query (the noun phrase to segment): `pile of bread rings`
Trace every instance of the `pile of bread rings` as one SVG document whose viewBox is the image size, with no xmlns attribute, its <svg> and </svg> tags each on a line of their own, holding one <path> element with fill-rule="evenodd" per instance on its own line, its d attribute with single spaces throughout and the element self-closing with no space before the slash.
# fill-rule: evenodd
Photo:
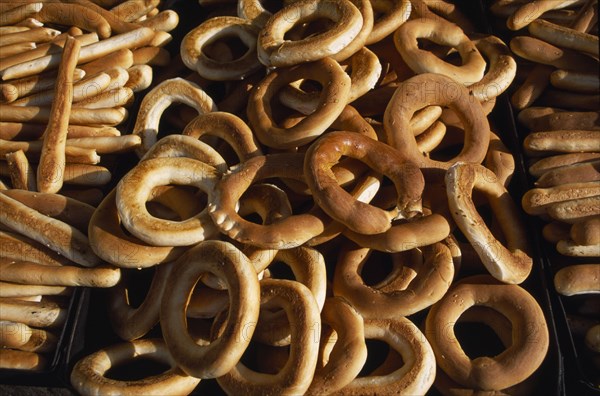
<svg viewBox="0 0 600 396">
<path fill-rule="evenodd" d="M 517 6 L 498 1 L 491 6 L 492 13 L 506 17 L 506 27 L 515 31 L 509 45 L 520 61 L 519 67 L 527 76 L 511 95 L 512 106 L 519 111 L 517 119 L 526 133 L 523 144 L 525 154 L 530 160 L 528 171 L 536 187 L 526 192 L 522 198 L 522 207 L 528 214 L 541 217 L 545 224 L 542 234 L 544 239 L 555 246 L 557 252 L 566 257 L 553 259 L 554 286 L 557 292 L 572 301 L 577 296 L 582 299 L 573 305 L 565 302 L 571 332 L 576 343 L 586 347 L 580 349 L 580 356 L 590 356 L 596 371 L 600 368 L 600 325 L 598 308 L 586 311 L 581 304 L 598 305 L 594 295 L 600 292 L 600 154 L 600 95 L 598 23 L 598 1 L 566 2 L 538 1 Z M 597 374 L 593 380 L 600 381 Z"/>
<path fill-rule="evenodd" d="M 433 385 L 443 394 L 484 391 L 527 392 L 534 388 L 550 342 L 545 316 L 536 299 L 521 285 L 530 275 L 533 263 L 522 217 L 507 189 L 515 167 L 513 158 L 485 117 L 515 77 L 517 66 L 507 45 L 495 36 L 477 34 L 467 18 L 447 1 L 310 0 L 288 1 L 279 9 L 266 10 L 260 2 L 240 0 L 229 5 L 200 0 L 205 20 L 183 37 L 179 62 L 172 62 L 164 77 L 143 97 L 131 135 L 139 161 L 79 224 L 51 223 L 65 237 L 43 239 L 48 230 L 40 215 L 11 200 L 15 214 L 0 219 L 4 226 L 36 238 L 76 264 L 118 272 L 118 283 L 109 285 L 108 312 L 113 330 L 124 342 L 96 351 L 73 366 L 70 383 L 81 394 L 117 393 L 144 394 L 191 393 L 202 380 L 214 379 L 227 394 L 425 394 Z M 499 355 L 470 358 L 455 333 L 455 323 L 478 322 L 493 329 L 505 348 Z M 111 379 L 110 368 L 137 356 L 158 360 L 170 367 L 166 372 L 136 380 Z M 130 303 L 130 289 L 142 267 L 155 271 L 145 301 L 135 309 Z M 390 346 L 385 362 L 369 373 L 362 372 L 368 357 L 367 341 L 376 339 Z M 243 357 L 252 345 L 264 353 L 261 373 Z M 278 279 L 278 266 L 289 265 L 294 279 Z M 174 102 L 186 105 L 168 114 L 167 110 Z M 14 186 L 0 197 L 21 194 Z M 179 131 L 165 130 L 161 118 Z M 483 219 L 485 211 L 494 213 L 490 222 Z"/>
</svg>

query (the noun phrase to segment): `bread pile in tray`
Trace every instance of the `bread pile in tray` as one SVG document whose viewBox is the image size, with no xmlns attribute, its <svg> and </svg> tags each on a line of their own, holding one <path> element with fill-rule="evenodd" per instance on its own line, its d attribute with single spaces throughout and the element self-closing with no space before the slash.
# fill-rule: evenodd
<svg viewBox="0 0 600 396">
<path fill-rule="evenodd" d="M 0 113 L 5 189 L 0 192 L 3 207 L 1 237 L 18 247 L 14 257 L 1 252 L 4 267 L 42 276 L 0 278 L 15 284 L 62 285 L 55 274 L 68 268 L 71 285 L 108 287 L 106 305 L 111 326 L 123 342 L 83 355 L 71 372 L 71 385 L 80 393 L 188 394 L 212 378 L 227 394 L 424 394 L 433 387 L 445 394 L 467 391 L 530 392 L 537 387 L 550 342 L 545 312 L 530 281 L 536 276 L 529 238 L 519 206 L 508 190 L 516 164 L 501 130 L 496 130 L 486 117 L 514 78 L 518 67 L 509 48 L 499 37 L 478 33 L 471 22 L 450 1 L 301 0 L 266 9 L 260 1 L 217 2 L 199 1 L 198 16 L 173 56 L 161 48 L 171 37 L 158 18 L 178 18 L 155 1 L 131 0 L 118 5 L 71 0 L 68 7 L 85 6 L 96 18 L 54 21 L 64 3 L 23 4 L 22 18 L 6 24 L 15 30 L 0 30 L 0 40 L 39 23 L 64 25 L 69 34 L 52 38 L 56 52 L 6 66 L 0 58 L 3 101 Z M 116 163 L 135 155 L 136 163 L 99 196 L 69 185 L 68 167 L 86 165 L 94 175 L 110 172 L 93 162 L 106 152 Z M 164 373 L 127 381 L 111 378 L 110 367 L 143 355 L 168 367 Z M 499 344 L 472 358 L 464 352 L 470 340 L 455 333 L 466 322 L 492 328 Z M 51 86 L 46 94 L 22 94 L 18 87 L 31 73 L 38 79 L 61 77 L 67 84 Z M 104 73 L 109 83 L 92 98 L 76 99 L 78 83 L 68 77 L 99 80 Z M 381 365 L 366 369 L 369 340 L 379 340 L 389 346 Z M 111 99 L 147 89 L 138 106 L 131 106 L 129 130 L 120 130 L 130 100 L 113 103 Z M 131 301 L 136 282 L 150 270 L 152 281 L 144 301 L 135 308 Z M 0 300 L 0 304 L 24 305 L 19 294 Z M 2 3 L 2 21 L 17 10 Z M 152 66 L 167 66 L 152 82 Z M 84 181 L 97 178 L 78 169 Z"/>
</svg>

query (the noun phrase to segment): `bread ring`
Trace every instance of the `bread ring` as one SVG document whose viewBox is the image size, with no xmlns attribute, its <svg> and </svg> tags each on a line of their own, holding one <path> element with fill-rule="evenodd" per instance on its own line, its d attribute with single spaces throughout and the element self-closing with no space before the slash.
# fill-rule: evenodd
<svg viewBox="0 0 600 396">
<path fill-rule="evenodd" d="M 175 393 L 188 394 L 196 387 L 201 379 L 188 376 L 177 366 L 164 342 L 158 339 L 147 339 L 117 344 L 99 350 L 79 360 L 74 366 L 70 376 L 71 385 L 79 392 L 83 394 L 95 394 L 118 393 L 126 392 L 132 395 L 162 395 Z M 115 380 L 105 377 L 105 373 L 113 366 L 132 360 L 138 357 L 150 357 L 168 365 L 169 369 L 162 374 L 150 376 L 139 380 L 131 380 L 127 381 Z"/>
<path fill-rule="evenodd" d="M 170 352 L 181 368 L 186 372 L 198 378 L 216 378 L 228 373 L 240 359 L 250 341 L 259 312 L 260 289 L 255 269 L 246 257 L 239 250 L 229 243 L 218 241 L 205 241 L 193 247 L 177 260 L 176 265 L 169 279 L 171 287 L 165 289 L 161 306 L 161 329 Z M 194 286 L 201 275 L 208 272 L 226 279 L 230 301 L 228 318 L 226 327 L 216 340 L 205 346 L 197 345 L 187 332 L 185 310 Z"/>
<path fill-rule="evenodd" d="M 410 1 L 404 0 L 395 0 L 391 2 L 378 0 L 370 0 L 371 6 L 373 9 L 373 14 L 379 14 L 374 23 L 372 30 L 365 43 L 367 45 L 377 43 L 395 31 L 403 24 L 407 21 L 411 13 L 412 5 Z"/>
<path fill-rule="evenodd" d="M 366 285 L 359 274 L 359 269 L 367 260 L 369 253 L 369 249 L 355 246 L 348 247 L 342 251 L 337 264 L 334 277 L 334 295 L 340 296 L 348 300 L 359 312 L 365 319 L 386 318 L 395 318 L 399 316 L 407 316 L 420 311 L 424 309 L 441 299 L 449 287 L 454 274 L 454 266 L 449 249 L 440 242 L 421 248 L 424 256 L 422 261 L 410 266 L 417 275 L 402 289 L 394 287 L 388 290 L 382 290 Z"/>
<path fill-rule="evenodd" d="M 173 103 L 180 102 L 192 107 L 201 114 L 216 111 L 216 107 L 211 98 L 200 88 L 195 84 L 180 78 L 173 79 L 164 81 L 152 89 L 142 100 L 134 128 L 133 133 L 142 136 L 142 146 L 138 152 L 138 156 L 143 155 L 156 141 L 160 118 L 165 109 Z"/>
<path fill-rule="evenodd" d="M 244 19 L 248 20 L 254 25 L 261 29 L 262 29 L 268 20 L 273 15 L 269 10 L 265 9 L 260 0 L 238 0 L 237 3 L 237 16 Z"/>
<path fill-rule="evenodd" d="M 379 142 L 359 134 L 347 132 L 332 132 L 325 135 L 310 146 L 304 161 L 304 171 L 306 175 L 306 180 L 312 192 L 315 202 L 329 215 L 342 223 L 355 232 L 366 234 L 374 234 L 384 232 L 390 228 L 392 220 L 398 218 L 410 218 L 421 212 L 421 196 L 424 186 L 424 180 L 420 171 L 416 166 L 402 157 L 399 152 Z M 381 209 L 350 198 L 348 193 L 338 186 L 331 168 L 343 155 L 358 159 L 374 169 L 390 178 L 395 185 L 398 197 L 395 207 L 390 212 Z M 363 213 L 369 218 L 369 222 L 365 223 L 362 218 L 357 218 L 356 213 Z"/>
<path fill-rule="evenodd" d="M 331 394 L 341 389 L 351 382 L 359 373 L 367 358 L 367 348 L 365 342 L 363 318 L 351 305 L 336 297 L 331 297 L 326 300 L 321 313 L 321 321 L 330 326 L 337 335 L 337 339 L 332 349 L 325 359 L 322 343 L 321 351 L 323 363 L 318 365 L 310 386 L 306 393 L 308 395 L 318 395 Z"/>
<path fill-rule="evenodd" d="M 467 280 L 449 289 L 445 297 L 430 309 L 426 322 L 426 335 L 435 353 L 437 362 L 445 373 L 461 385 L 480 390 L 495 390 L 504 389 L 528 378 L 542 363 L 548 350 L 549 336 L 544 314 L 536 301 L 530 294 L 519 286 L 494 283 L 471 283 Z M 454 325 L 463 312 L 473 306 L 485 306 L 496 310 L 509 319 L 512 325 L 512 344 L 500 354 L 494 357 L 482 356 L 472 360 L 465 354 L 454 333 Z"/>
<path fill-rule="evenodd" d="M 337 53 L 331 56 L 335 61 L 343 61 L 349 58 L 362 49 L 366 47 L 366 42 L 370 35 L 374 26 L 374 14 L 371 0 L 350 0 L 351 3 L 355 5 L 360 12 L 363 20 L 362 27 L 356 37 L 346 46 Z"/>
<path fill-rule="evenodd" d="M 206 239 L 215 234 L 216 228 L 205 210 L 190 218 L 179 222 L 160 219 L 150 215 L 145 206 L 146 201 L 155 187 L 162 185 L 176 184 L 191 185 L 197 187 L 209 196 L 209 202 L 212 201 L 213 189 L 219 178 L 216 169 L 195 159 L 183 158 L 156 158 L 142 161 L 122 178 L 116 188 L 116 202 L 122 224 L 131 233 L 145 242 L 157 246 L 181 246 L 190 245 Z"/>
<path fill-rule="evenodd" d="M 207 79 L 215 81 L 226 81 L 242 79 L 263 67 L 256 56 L 257 37 L 260 31 L 251 21 L 236 17 L 223 16 L 208 19 L 186 34 L 181 43 L 181 57 L 184 63 L 189 69 L 194 70 L 201 76 Z M 221 61 L 211 58 L 203 51 L 203 47 L 225 37 L 234 35 L 237 37 L 249 48 L 241 58 L 230 61 Z"/>
<path fill-rule="evenodd" d="M 199 139 L 203 136 L 215 136 L 222 139 L 230 145 L 237 155 L 240 161 L 244 161 L 254 156 L 263 155 L 260 146 L 251 130 L 243 120 L 231 113 L 217 111 L 200 115 L 189 122 L 181 134 L 186 135 Z"/>
<path fill-rule="evenodd" d="M 98 206 L 89 223 L 88 233 L 91 248 L 99 257 L 108 262 L 122 268 L 143 268 L 166 262 L 173 261 L 186 250 L 182 247 L 157 247 L 149 245 L 125 232 L 122 228 L 115 200 L 116 189 L 112 189 Z M 181 208 L 186 205 L 175 206 Z"/>
<path fill-rule="evenodd" d="M 141 159 L 141 161 L 154 158 L 179 158 L 183 157 L 197 160 L 213 167 L 221 174 L 225 173 L 228 167 L 224 159 L 217 151 L 207 144 L 189 136 L 181 135 L 168 135 L 156 142 L 144 155 Z"/>
<path fill-rule="evenodd" d="M 303 175 L 302 170 L 304 158 L 304 154 L 273 154 L 266 156 L 260 156 L 249 159 L 239 165 L 217 183 L 212 202 L 208 203 L 209 212 L 215 224 L 221 232 L 240 242 L 264 248 L 277 249 L 296 247 L 319 235 L 324 231 L 328 218 L 323 214 L 319 214 L 313 211 L 283 218 L 269 225 L 259 225 L 243 219 L 235 210 L 238 201 L 250 185 L 260 180 L 278 176 L 303 181 Z"/>
<path fill-rule="evenodd" d="M 502 183 L 507 189 L 509 185 L 515 170 L 515 159 L 511 152 L 504 144 L 501 140 L 495 133 L 491 132 L 491 138 L 489 148 L 484 163 L 485 167 L 493 171 L 496 175 L 501 184 Z"/>
<path fill-rule="evenodd" d="M 262 395 L 266 394 L 289 395 L 303 394 L 309 387 L 317 364 L 319 343 L 315 339 L 315 330 L 320 330 L 321 322 L 318 308 L 312 294 L 304 285 L 294 281 L 265 279 L 260 282 L 261 303 L 270 303 L 281 306 L 285 311 L 290 322 L 291 338 L 289 357 L 283 369 L 276 374 L 259 374 L 245 367 L 242 362 L 238 362 L 233 369 L 223 376 L 217 378 L 217 382 L 226 393 L 231 394 Z"/>
<path fill-rule="evenodd" d="M 315 249 L 302 246 L 296 248 L 279 250 L 273 259 L 271 264 L 280 262 L 289 266 L 293 273 L 296 281 L 301 283 L 307 287 L 312 293 L 317 305 L 319 312 L 321 312 L 325 301 L 327 284 L 325 261 L 322 255 Z M 272 312 L 267 309 L 262 309 L 260 315 L 260 320 L 256 327 L 254 334 L 254 339 L 264 344 L 279 346 L 288 345 L 291 341 L 291 331 L 287 320 L 283 311 Z"/>
<path fill-rule="evenodd" d="M 445 75 L 462 84 L 471 85 L 481 80 L 484 75 L 486 63 L 475 45 L 463 32 L 459 27 L 451 23 L 447 23 L 440 19 L 432 19 L 423 18 L 407 21 L 394 33 L 394 42 L 404 61 L 417 73 L 437 73 Z M 454 66 L 441 60 L 430 52 L 419 49 L 417 43 L 418 38 L 425 38 L 438 44 L 451 46 L 457 49 L 463 62 L 462 66 Z"/>
<path fill-rule="evenodd" d="M 288 5 L 269 18 L 259 34 L 257 45 L 258 58 L 264 65 L 274 67 L 285 67 L 319 60 L 334 55 L 339 52 L 354 40 L 361 30 L 363 22 L 362 14 L 350 1 L 330 0 L 321 1 L 311 0 L 302 0 Z M 326 18 L 334 21 L 335 25 L 324 32 L 298 41 L 284 40 L 285 33 L 298 24 L 319 18 Z"/>
<path fill-rule="evenodd" d="M 285 149 L 305 145 L 313 140 L 328 128 L 335 119 L 340 115 L 348 101 L 351 84 L 350 78 L 343 70 L 338 63 L 328 58 L 314 62 L 303 64 L 293 68 L 273 71 L 258 84 L 252 91 L 248 102 L 247 113 L 248 119 L 259 141 L 268 147 Z M 270 102 L 278 91 L 283 87 L 296 80 L 308 76 L 318 81 L 324 88 L 321 95 L 317 109 L 309 116 L 305 118 L 292 128 L 284 129 L 277 126 L 273 120 L 273 114 Z"/>
<path fill-rule="evenodd" d="M 529 255 L 527 232 L 523 223 L 517 207 L 504 187 L 493 172 L 482 166 L 475 164 L 457 163 L 447 170 L 445 180 L 449 205 L 452 215 L 458 226 L 473 246 L 487 269 L 495 278 L 507 283 L 522 283 L 528 276 L 532 267 L 532 259 Z M 473 188 L 483 192 L 489 200 L 492 210 L 496 213 L 502 213 L 503 219 L 500 226 L 507 241 L 507 247 L 503 246 L 493 235 L 477 211 L 472 200 L 472 194 Z"/>
<path fill-rule="evenodd" d="M 547 188 L 535 188 L 528 191 L 523 195 L 521 203 L 525 212 L 532 215 L 542 215 L 546 213 L 546 209 L 551 205 L 560 202 L 564 202 L 589 197 L 600 196 L 600 182 L 591 182 L 589 183 L 578 183 L 561 185 Z"/>
<path fill-rule="evenodd" d="M 134 279 L 130 279 L 122 278 L 120 282 L 108 292 L 108 314 L 112 329 L 120 338 L 127 341 L 131 341 L 142 337 L 150 331 L 159 321 L 160 302 L 162 298 L 164 291 L 168 284 L 167 281 L 171 272 L 174 264 L 171 262 L 156 267 L 149 289 L 142 303 L 135 308 L 130 305 L 129 296 L 129 287 L 126 283 L 133 283 Z"/>
<path fill-rule="evenodd" d="M 473 40 L 476 47 L 489 61 L 489 68 L 481 80 L 469 86 L 469 93 L 481 102 L 485 102 L 502 94 L 510 85 L 515 77 L 517 69 L 517 65 L 509 49 L 503 41 L 497 37 L 492 35 Z"/>
<path fill-rule="evenodd" d="M 365 338 L 370 339 L 377 339 L 385 342 L 396 352 L 401 355 L 403 363 L 400 367 L 386 375 L 368 376 L 356 378 L 345 387 L 339 391 L 339 395 L 392 394 L 398 394 L 417 395 L 426 394 L 433 383 L 436 371 L 435 358 L 429 343 L 421 331 L 410 320 L 403 317 L 399 317 L 392 319 L 375 319 L 365 320 Z"/>
<path fill-rule="evenodd" d="M 436 168 L 447 169 L 455 162 L 462 161 L 466 162 L 481 163 L 485 157 L 488 149 L 490 138 L 489 124 L 478 101 L 470 101 L 467 89 L 452 79 L 438 74 L 422 74 L 411 78 L 400 84 L 396 90 L 386 109 L 384 116 L 384 126 L 387 142 L 398 150 L 422 168 Z M 465 127 L 465 140 L 463 148 L 460 153 L 450 161 L 443 162 L 425 158 L 418 149 L 416 141 L 409 128 L 409 122 L 415 112 L 427 106 L 432 105 L 447 106 L 455 111 Z"/>
</svg>

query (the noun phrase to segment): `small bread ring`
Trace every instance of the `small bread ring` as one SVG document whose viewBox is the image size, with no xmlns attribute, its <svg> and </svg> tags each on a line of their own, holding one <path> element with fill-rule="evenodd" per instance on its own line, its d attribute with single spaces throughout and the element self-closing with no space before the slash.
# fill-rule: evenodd
<svg viewBox="0 0 600 396">
<path fill-rule="evenodd" d="M 486 63 L 473 41 L 468 38 L 458 26 L 445 22 L 441 19 L 432 19 L 422 18 L 408 21 L 402 25 L 394 34 L 394 42 L 404 61 L 417 73 L 436 73 L 445 75 L 462 84 L 471 85 L 481 80 L 484 75 Z M 462 66 L 455 66 L 441 60 L 430 52 L 419 49 L 417 43 L 417 38 L 425 38 L 439 44 L 452 46 L 457 49 L 463 62 Z"/>
<path fill-rule="evenodd" d="M 343 61 L 349 58 L 362 49 L 366 47 L 366 42 L 372 31 L 374 24 L 374 14 L 371 0 L 350 0 L 351 3 L 355 5 L 360 12 L 363 20 L 362 27 L 356 37 L 348 45 L 332 56 L 333 59 L 337 61 Z"/>
<path fill-rule="evenodd" d="M 323 1 L 311 0 L 301 0 L 285 7 L 269 18 L 259 34 L 257 44 L 258 58 L 264 65 L 274 67 L 285 67 L 318 60 L 334 55 L 339 52 L 354 40 L 362 28 L 363 20 L 360 12 L 349 0 L 327 0 Z M 317 18 L 326 18 L 334 21 L 335 25 L 326 31 L 308 38 L 296 41 L 284 40 L 284 34 L 296 25 Z"/>
<path fill-rule="evenodd" d="M 344 387 L 357 377 L 367 358 L 367 349 L 365 341 L 363 319 L 353 307 L 342 299 L 335 297 L 331 297 L 326 300 L 321 313 L 321 321 L 329 326 L 337 333 L 337 339 L 333 348 L 327 357 L 327 363 L 322 366 L 318 365 L 310 386 L 306 394 L 315 396 L 334 393 Z M 325 347 L 321 346 L 321 351 Z"/>
<path fill-rule="evenodd" d="M 356 133 L 346 132 L 332 132 L 323 136 L 310 146 L 304 161 L 304 171 L 306 175 L 306 180 L 312 192 L 315 202 L 329 215 L 342 223 L 355 232 L 366 234 L 374 234 L 384 232 L 390 228 L 392 220 L 398 218 L 410 218 L 421 212 L 421 197 L 424 186 L 424 180 L 421 172 L 414 164 L 404 159 L 399 152 L 382 143 Z M 394 208 L 390 212 L 381 209 L 350 198 L 349 194 L 338 185 L 331 168 L 344 155 L 357 159 L 390 178 L 396 187 L 398 199 Z M 357 212 L 365 216 L 370 220 L 366 223 L 362 217 L 356 217 Z"/>
<path fill-rule="evenodd" d="M 495 173 L 501 183 L 507 188 L 509 185 L 515 170 L 515 160 L 513 155 L 498 136 L 491 131 L 490 136 L 491 138 L 488 151 L 484 163 L 484 165 Z"/>
<path fill-rule="evenodd" d="M 328 58 L 314 62 L 303 64 L 293 68 L 277 70 L 273 71 L 252 90 L 249 100 L 247 110 L 248 119 L 259 141 L 265 145 L 274 148 L 286 149 L 304 145 L 313 140 L 328 128 L 343 110 L 348 101 L 351 87 L 351 80 L 338 63 Z M 289 83 L 308 76 L 322 84 L 323 88 L 317 109 L 309 116 L 305 118 L 292 128 L 286 129 L 278 127 L 273 120 L 273 114 L 270 102 L 278 91 Z"/>
<path fill-rule="evenodd" d="M 260 288 L 255 269 L 246 256 L 231 244 L 220 241 L 204 241 L 194 246 L 178 259 L 169 279 L 170 287 L 165 289 L 161 305 L 160 320 L 163 336 L 171 354 L 179 366 L 186 372 L 198 378 L 215 378 L 227 374 L 238 362 L 249 343 L 259 314 Z M 216 340 L 207 345 L 201 346 L 197 344 L 187 331 L 186 308 L 195 285 L 203 273 L 211 273 L 226 280 L 230 300 L 226 327 Z"/>
<path fill-rule="evenodd" d="M 386 137 L 386 141 L 422 168 L 430 168 L 447 169 L 454 163 L 460 161 L 476 163 L 481 163 L 486 155 L 490 140 L 490 134 L 489 123 L 479 102 L 470 100 L 470 95 L 465 87 L 448 77 L 437 74 L 422 74 L 413 77 L 400 84 L 396 90 L 386 109 L 384 116 L 384 126 Z M 411 132 L 409 125 L 413 115 L 417 111 L 431 104 L 442 106 L 447 106 L 457 114 L 465 128 L 465 140 L 463 148 L 459 154 L 450 161 L 443 162 L 425 158 L 419 150 L 414 136 Z"/>
<path fill-rule="evenodd" d="M 454 266 L 450 251 L 444 244 L 440 243 L 435 244 L 421 248 L 424 258 L 413 266 L 411 266 L 416 275 L 403 289 L 395 287 L 385 291 L 366 285 L 359 274 L 359 269 L 367 260 L 369 253 L 369 248 L 350 246 L 343 250 L 338 259 L 334 277 L 334 295 L 340 296 L 348 300 L 361 314 L 365 319 L 388 318 L 395 318 L 399 316 L 407 316 L 425 309 L 441 299 L 449 288 L 454 274 Z"/>
<path fill-rule="evenodd" d="M 530 294 L 519 286 L 494 283 L 490 284 L 471 283 L 466 280 L 449 290 L 445 297 L 430 309 L 426 322 L 426 334 L 435 353 L 437 362 L 445 373 L 458 383 L 473 389 L 490 390 L 504 389 L 528 378 L 542 363 L 548 350 L 549 336 L 544 314 L 537 302 Z M 480 305 L 489 307 L 498 311 L 512 322 L 512 344 L 500 354 L 494 357 L 479 357 L 472 360 L 465 354 L 454 333 L 454 325 L 458 319 L 468 308 Z"/>
<path fill-rule="evenodd" d="M 262 5 L 260 0 L 238 0 L 237 3 L 237 16 L 244 19 L 248 20 L 259 28 L 262 29 L 266 23 L 273 14 L 269 11 Z"/>
<path fill-rule="evenodd" d="M 317 304 L 311 292 L 303 285 L 298 282 L 286 280 L 263 279 L 260 284 L 261 303 L 270 303 L 282 306 L 286 313 L 290 323 L 291 339 L 289 357 L 283 369 L 276 374 L 259 374 L 249 369 L 240 361 L 233 369 L 223 376 L 216 379 L 219 384 L 228 394 L 263 395 L 267 394 L 288 395 L 294 395 L 303 394 L 309 387 L 317 364 L 319 344 L 315 338 L 315 329 L 320 329 L 321 321 Z"/>
<path fill-rule="evenodd" d="M 202 114 L 217 110 L 213 100 L 199 87 L 195 84 L 180 78 L 173 79 L 164 81 L 148 92 L 142 101 L 133 131 L 133 133 L 141 136 L 142 140 L 142 146 L 138 150 L 138 156 L 141 157 L 156 141 L 160 117 L 167 107 L 176 102 L 180 102 L 192 107 Z"/>
<path fill-rule="evenodd" d="M 475 46 L 489 61 L 489 68 L 481 80 L 469 86 L 469 93 L 482 103 L 496 97 L 503 93 L 510 85 L 515 77 L 517 69 L 517 65 L 509 49 L 503 41 L 497 37 L 492 35 L 474 40 Z"/>
<path fill-rule="evenodd" d="M 269 225 L 259 225 L 243 219 L 236 211 L 237 202 L 250 185 L 260 180 L 279 176 L 304 181 L 302 170 L 304 158 L 304 154 L 272 154 L 265 156 L 258 156 L 247 160 L 232 170 L 230 174 L 226 175 L 216 184 L 213 201 L 208 203 L 209 212 L 215 224 L 221 232 L 240 242 L 264 248 L 279 249 L 296 247 L 321 234 L 325 229 L 327 216 L 312 212 L 293 215 L 275 222 Z"/>
<path fill-rule="evenodd" d="M 173 267 L 173 263 L 171 262 L 156 267 L 149 289 L 142 303 L 135 308 L 130 305 L 128 285 L 124 283 L 128 281 L 133 283 L 134 279 L 127 279 L 123 278 L 117 285 L 108 292 L 108 314 L 112 329 L 120 338 L 127 341 L 131 341 L 142 337 L 150 331 L 159 321 L 160 304 L 164 291 L 168 284 L 167 280 Z"/>
<path fill-rule="evenodd" d="M 209 196 L 209 203 L 212 199 L 213 189 L 219 178 L 217 171 L 212 167 L 196 160 L 182 157 L 183 158 L 155 158 L 142 161 L 122 178 L 116 188 L 116 202 L 120 218 L 123 225 L 128 231 L 145 242 L 157 246 L 181 246 L 190 245 L 206 239 L 215 234 L 217 230 L 208 215 L 206 209 L 191 218 L 179 222 L 160 219 L 151 215 L 146 208 L 146 201 L 155 187 L 163 185 L 176 184 L 191 185 L 197 187 Z"/>
<path fill-rule="evenodd" d="M 177 393 L 186 394 L 191 393 L 201 379 L 188 376 L 179 368 L 171 356 L 164 342 L 159 339 L 145 339 L 113 345 L 95 352 L 83 358 L 75 364 L 70 376 L 71 383 L 78 392 L 85 394 L 127 393 L 133 395 L 161 395 Z M 114 380 L 105 377 L 105 373 L 112 367 L 124 362 L 145 356 L 152 358 L 167 364 L 170 368 L 166 372 L 139 380 L 127 381 Z"/>
<path fill-rule="evenodd" d="M 254 156 L 263 155 L 260 146 L 251 130 L 243 120 L 231 113 L 217 111 L 200 115 L 195 118 L 187 124 L 182 134 L 186 135 L 199 139 L 203 136 L 215 136 L 220 138 L 227 142 L 233 149 L 241 162 Z"/>
<path fill-rule="evenodd" d="M 448 200 L 452 216 L 461 230 L 474 247 L 486 268 L 497 279 L 507 283 L 521 283 L 527 278 L 532 268 L 532 259 L 529 255 L 527 232 L 523 223 L 517 207 L 504 187 L 493 172 L 482 166 L 475 164 L 457 163 L 448 169 L 445 178 Z M 502 245 L 493 235 L 477 211 L 472 200 L 473 189 L 477 189 L 485 194 L 489 201 L 494 213 L 502 214 L 502 221 L 500 226 L 507 240 L 508 249 Z"/>
<path fill-rule="evenodd" d="M 356 378 L 345 387 L 340 390 L 338 394 L 356 396 L 368 394 L 391 394 L 424 395 L 432 385 L 434 380 L 436 371 L 435 356 L 429 343 L 417 326 L 408 319 L 400 316 L 393 319 L 375 319 L 365 320 L 364 326 L 365 338 L 370 339 L 376 339 L 384 341 L 402 357 L 403 365 L 387 375 L 369 376 Z"/>
<path fill-rule="evenodd" d="M 184 63 L 189 69 L 194 70 L 202 77 L 215 81 L 226 81 L 242 79 L 263 67 L 256 56 L 256 46 L 259 29 L 248 20 L 236 17 L 222 16 L 208 19 L 186 34 L 181 43 L 181 57 Z M 221 61 L 211 58 L 203 51 L 203 47 L 225 37 L 237 36 L 249 48 L 241 58 L 230 61 Z"/>
</svg>

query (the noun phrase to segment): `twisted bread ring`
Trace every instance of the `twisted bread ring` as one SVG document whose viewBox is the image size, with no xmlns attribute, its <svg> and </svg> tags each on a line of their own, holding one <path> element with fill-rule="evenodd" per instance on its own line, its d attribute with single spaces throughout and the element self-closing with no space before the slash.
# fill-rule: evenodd
<svg viewBox="0 0 600 396">
<path fill-rule="evenodd" d="M 71 383 L 78 392 L 85 394 L 127 393 L 133 395 L 162 395 L 175 393 L 188 394 L 196 387 L 201 379 L 188 376 L 177 366 L 164 342 L 158 339 L 146 339 L 113 345 L 98 351 L 82 359 L 75 364 L 70 376 Z M 147 377 L 139 380 L 127 381 L 114 380 L 106 377 L 105 373 L 112 367 L 124 362 L 146 356 L 167 364 L 170 368 L 164 373 Z"/>
<path fill-rule="evenodd" d="M 475 164 L 457 163 L 447 171 L 445 179 L 448 201 L 452 216 L 461 230 L 474 247 L 486 268 L 495 278 L 507 283 L 522 283 L 528 276 L 532 267 L 532 259 L 529 255 L 527 232 L 521 218 L 518 208 L 504 187 L 493 172 L 483 166 Z M 501 220 L 500 226 L 507 241 L 507 247 L 503 246 L 493 235 L 477 211 L 472 200 L 473 189 L 477 189 L 485 194 L 489 201 L 492 209 Z"/>
<path fill-rule="evenodd" d="M 160 312 L 160 322 L 164 338 L 171 354 L 179 366 L 186 372 L 198 378 L 215 378 L 227 374 L 239 361 L 250 341 L 259 313 L 260 288 L 255 269 L 246 256 L 231 244 L 220 241 L 204 241 L 194 246 L 178 259 L 169 279 L 170 286 L 164 292 Z M 186 308 L 195 285 L 203 273 L 211 273 L 226 280 L 230 300 L 226 327 L 216 340 L 207 345 L 198 345 L 189 334 L 187 329 Z"/>
</svg>

